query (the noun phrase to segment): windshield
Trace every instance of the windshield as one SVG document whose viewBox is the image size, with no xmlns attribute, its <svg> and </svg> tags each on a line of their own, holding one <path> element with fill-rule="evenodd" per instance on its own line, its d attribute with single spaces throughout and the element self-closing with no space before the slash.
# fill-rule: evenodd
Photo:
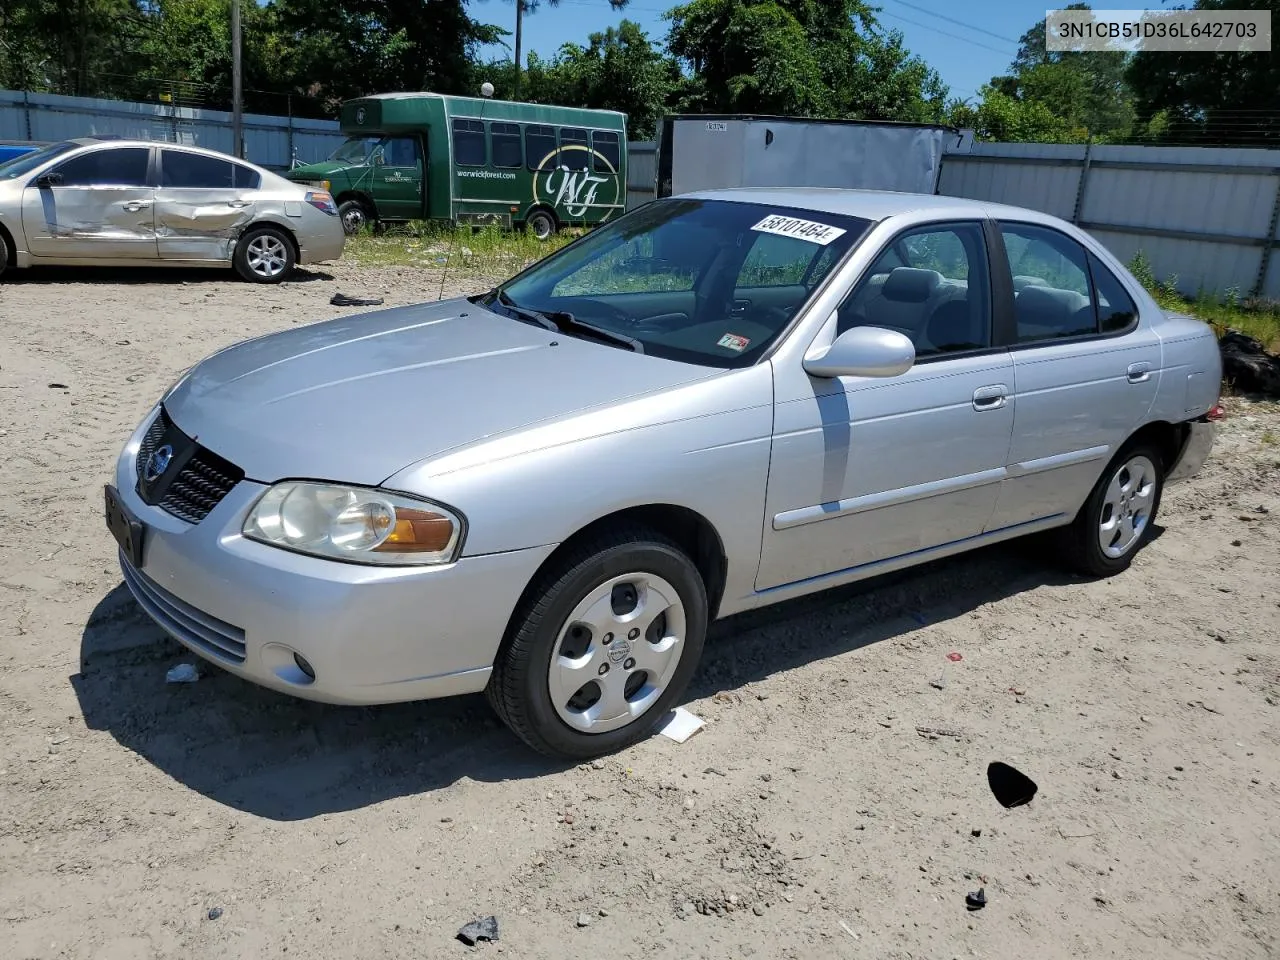
<svg viewBox="0 0 1280 960">
<path fill-rule="evenodd" d="M 356 164 L 367 164 L 371 153 L 382 140 L 377 137 L 353 137 L 337 148 L 329 158 L 330 160 Z"/>
<path fill-rule="evenodd" d="M 34 151 L 22 155 L 0 164 L 0 179 L 15 179 L 24 175 L 37 168 L 50 159 L 74 149 L 80 145 L 69 141 L 49 145 Z"/>
<path fill-rule="evenodd" d="M 814 290 L 871 225 L 869 220 L 772 205 L 729 201 L 676 198 L 649 203 L 540 262 L 499 288 L 509 303 L 546 314 L 565 313 L 594 326 L 639 341 L 645 354 L 717 367 L 738 367 L 753 364 L 786 327 Z M 496 292 L 484 302 L 501 311 Z"/>
</svg>

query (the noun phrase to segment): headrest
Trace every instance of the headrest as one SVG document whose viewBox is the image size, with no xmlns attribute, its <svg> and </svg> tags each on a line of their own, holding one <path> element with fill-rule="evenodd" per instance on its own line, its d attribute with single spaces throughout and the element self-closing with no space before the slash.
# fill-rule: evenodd
<svg viewBox="0 0 1280 960">
<path fill-rule="evenodd" d="M 1076 292 L 1045 286 L 1034 285 L 1026 287 L 1017 294 L 1016 302 L 1018 310 L 1035 311 L 1073 312 L 1089 304 L 1089 299 Z"/>
<path fill-rule="evenodd" d="M 1048 284 L 1042 277 L 1023 275 L 1016 275 L 1012 278 L 1015 292 L 1020 291 L 1028 286 L 1043 286 Z"/>
<path fill-rule="evenodd" d="M 891 272 L 883 287 L 882 296 L 886 299 L 899 302 L 919 303 L 928 300 L 942 281 L 941 274 L 933 270 L 905 267 L 898 267 Z"/>
</svg>

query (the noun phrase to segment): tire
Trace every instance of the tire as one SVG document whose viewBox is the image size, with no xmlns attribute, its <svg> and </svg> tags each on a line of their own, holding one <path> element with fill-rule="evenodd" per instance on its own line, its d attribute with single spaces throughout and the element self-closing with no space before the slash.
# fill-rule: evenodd
<svg viewBox="0 0 1280 960">
<path fill-rule="evenodd" d="M 346 235 L 353 235 L 358 233 L 367 225 L 374 221 L 374 217 L 368 208 L 361 200 L 346 200 L 338 206 L 338 212 Z"/>
<path fill-rule="evenodd" d="M 3 230 L 0 230 L 0 279 L 2 279 L 9 265 L 9 259 L 12 254 L 7 238 Z"/>
<path fill-rule="evenodd" d="M 498 654 L 486 693 L 497 714 L 526 744 L 544 755 L 576 761 L 612 753 L 645 738 L 685 690 L 702 654 L 709 611 L 705 585 L 694 563 L 674 543 L 644 528 L 631 528 L 582 545 L 540 576 L 526 593 Z"/>
<path fill-rule="evenodd" d="M 240 276 L 247 281 L 257 283 L 279 283 L 290 276 L 296 264 L 296 258 L 292 239 L 280 228 L 269 226 L 261 226 L 250 229 L 240 238 L 233 256 L 233 265 Z"/>
<path fill-rule="evenodd" d="M 548 211 L 540 209 L 531 213 L 526 221 L 526 227 L 538 240 L 543 241 L 547 240 L 556 233 L 557 226 L 554 216 Z"/>
<path fill-rule="evenodd" d="M 1135 556 L 1150 538 L 1158 512 L 1164 481 L 1163 459 L 1158 448 L 1150 443 L 1140 441 L 1124 446 L 1108 465 L 1072 524 L 1063 531 L 1062 544 L 1071 566 L 1079 572 L 1092 577 L 1107 577 L 1127 569 Z"/>
</svg>

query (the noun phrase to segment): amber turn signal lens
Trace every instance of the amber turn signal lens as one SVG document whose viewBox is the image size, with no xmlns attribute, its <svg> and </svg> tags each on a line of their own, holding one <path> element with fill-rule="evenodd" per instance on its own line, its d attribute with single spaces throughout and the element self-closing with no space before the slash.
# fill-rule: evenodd
<svg viewBox="0 0 1280 960">
<path fill-rule="evenodd" d="M 424 552 L 437 552 L 446 550 L 450 546 L 454 533 L 454 525 L 450 519 L 439 514 L 427 511 L 401 508 L 397 508 L 394 529 L 380 545 L 373 549 L 377 552 L 389 553 Z"/>
</svg>

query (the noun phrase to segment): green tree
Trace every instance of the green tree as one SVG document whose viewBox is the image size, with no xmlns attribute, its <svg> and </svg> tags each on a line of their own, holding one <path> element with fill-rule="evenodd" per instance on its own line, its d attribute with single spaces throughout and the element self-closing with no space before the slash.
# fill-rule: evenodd
<svg viewBox="0 0 1280 960">
<path fill-rule="evenodd" d="M 972 128 L 976 139 L 1011 142 L 1050 142 L 1059 143 L 1084 142 L 1088 135 L 1084 128 L 1071 126 L 1070 122 L 1040 100 L 1014 97 L 988 84 L 979 90 L 980 102 L 976 107 L 961 103 L 955 104 L 951 110 L 949 120 L 954 126 Z"/>
<path fill-rule="evenodd" d="M 1268 52 L 1235 53 L 1173 52 L 1138 52 L 1133 58 L 1126 77 L 1134 95 L 1143 135 L 1162 141 L 1265 146 L 1280 146 L 1280 109 L 1276 103 L 1280 89 L 1280 46 Z M 1195 10 L 1269 9 L 1273 24 L 1280 22 L 1280 0 L 1197 0 Z"/>
<path fill-rule="evenodd" d="M 84 96 L 110 96 L 128 87 L 130 54 L 136 49 L 145 24 L 145 14 L 139 0 L 5 0 L 0 5 L 0 81 L 6 86 Z"/>
<path fill-rule="evenodd" d="M 1091 136 L 1096 140 L 1116 140 L 1128 137 L 1133 127 L 1135 115 L 1133 99 L 1125 80 L 1128 55 L 1121 51 L 1066 53 L 1046 50 L 1045 19 L 1041 19 L 1020 37 L 1019 49 L 1008 74 L 993 78 L 987 89 L 1004 97 L 993 102 L 987 114 L 998 126 L 1008 119 L 1010 128 L 1031 131 L 1059 130 L 1056 139 L 1081 140 Z M 1090 4 L 1077 2 L 1064 9 L 1090 10 Z M 1059 118 L 1060 123 L 1047 123 L 1050 114 Z"/>
<path fill-rule="evenodd" d="M 881 30 L 868 4 L 860 0 L 693 0 L 666 13 L 670 26 L 668 49 L 689 71 L 678 99 L 683 109 L 734 112 L 764 112 L 791 115 L 916 120 L 942 118 L 946 90 L 937 74 L 904 49 L 900 32 Z"/>
</svg>

